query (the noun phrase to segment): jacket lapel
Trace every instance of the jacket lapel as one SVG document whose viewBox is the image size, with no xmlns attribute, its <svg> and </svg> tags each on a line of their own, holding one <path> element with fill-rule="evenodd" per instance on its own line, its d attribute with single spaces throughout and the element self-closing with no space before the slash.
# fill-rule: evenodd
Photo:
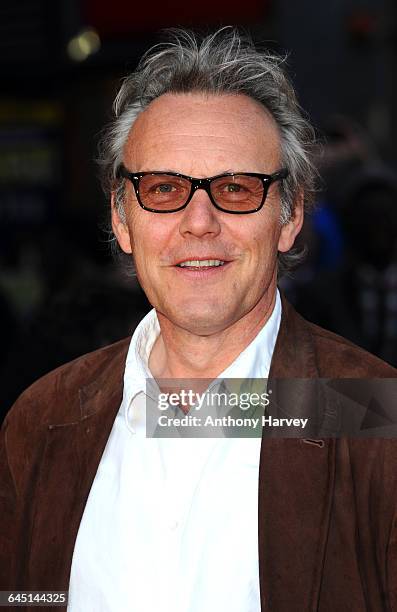
<svg viewBox="0 0 397 612">
<path fill-rule="evenodd" d="M 68 590 L 73 551 L 78 530 L 90 489 L 122 399 L 124 366 L 128 347 L 128 343 L 121 349 L 99 374 L 95 381 L 79 390 L 79 401 L 70 409 L 71 422 L 50 424 L 47 428 L 44 451 L 35 488 L 30 499 L 35 499 L 35 504 L 25 515 L 33 526 L 30 547 L 28 576 L 20 576 L 20 583 L 39 590 L 53 589 Z"/>
<path fill-rule="evenodd" d="M 262 610 L 285 612 L 295 609 L 311 611 L 317 610 L 323 563 L 332 502 L 335 462 L 335 440 L 277 438 L 264 436 L 262 440 L 259 486 L 259 561 Z M 283 311 L 280 329 L 271 365 L 268 388 L 280 385 L 280 379 L 289 379 L 286 396 L 281 403 L 286 411 L 300 417 L 306 415 L 315 402 L 316 387 L 312 384 L 303 384 L 304 392 L 300 392 L 303 379 L 319 378 L 313 342 L 309 326 L 283 298 Z M 297 388 L 290 379 L 299 379 Z M 300 391 L 294 395 L 294 387 Z"/>
</svg>

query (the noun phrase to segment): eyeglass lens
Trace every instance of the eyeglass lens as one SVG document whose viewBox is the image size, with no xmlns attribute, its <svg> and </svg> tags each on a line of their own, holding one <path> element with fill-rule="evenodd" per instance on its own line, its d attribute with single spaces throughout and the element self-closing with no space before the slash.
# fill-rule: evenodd
<svg viewBox="0 0 397 612">
<path fill-rule="evenodd" d="M 211 195 L 217 205 L 226 210 L 235 211 L 247 211 L 254 210 L 261 205 L 264 187 L 262 181 L 259 177 L 240 175 L 218 177 L 211 182 Z M 141 178 L 139 186 L 139 193 L 142 204 L 149 208 L 164 211 L 175 209 L 185 204 L 190 194 L 192 184 L 186 179 L 166 174 L 162 175 L 146 175 Z"/>
</svg>

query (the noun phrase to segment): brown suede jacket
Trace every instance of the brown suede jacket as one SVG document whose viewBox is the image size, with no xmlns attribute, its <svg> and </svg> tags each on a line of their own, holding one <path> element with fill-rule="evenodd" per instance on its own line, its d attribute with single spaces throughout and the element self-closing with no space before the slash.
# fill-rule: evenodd
<svg viewBox="0 0 397 612">
<path fill-rule="evenodd" d="M 259 563 L 262 611 L 289 612 L 360 612 L 397 611 L 397 440 L 340 438 L 308 439 L 269 438 L 262 440 L 259 483 Z M 2 428 L 0 475 L 0 590 L 67 590 L 75 541 L 87 498 L 122 398 L 125 361 L 130 338 L 81 357 L 43 377 L 22 394 L 11 410 Z M 305 321 L 283 299 L 283 313 L 269 378 L 364 378 L 396 378 L 395 369 L 341 338 Z M 225 554 L 233 554 L 233 538 Z"/>
</svg>

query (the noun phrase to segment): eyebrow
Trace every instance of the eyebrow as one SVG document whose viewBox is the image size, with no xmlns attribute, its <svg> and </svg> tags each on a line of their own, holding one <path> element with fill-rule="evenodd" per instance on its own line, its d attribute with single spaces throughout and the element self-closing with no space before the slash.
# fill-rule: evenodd
<svg viewBox="0 0 397 612">
<path fill-rule="evenodd" d="M 172 168 L 166 169 L 162 168 L 158 170 L 151 169 L 149 170 L 140 170 L 135 172 L 157 172 L 172 173 L 183 174 L 187 175 L 179 170 L 171 169 Z M 238 174 L 239 172 L 243 172 L 242 170 L 238 171 L 231 169 L 227 169 L 216 173 L 215 175 L 211 175 L 211 176 L 215 176 L 223 174 L 227 174 L 231 173 Z"/>
</svg>

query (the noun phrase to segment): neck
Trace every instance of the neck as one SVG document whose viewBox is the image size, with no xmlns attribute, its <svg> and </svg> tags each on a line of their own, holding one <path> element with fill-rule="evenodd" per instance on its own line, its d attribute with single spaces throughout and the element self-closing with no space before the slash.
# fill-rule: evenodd
<svg viewBox="0 0 397 612">
<path fill-rule="evenodd" d="M 201 336 L 190 332 L 175 325 L 161 313 L 157 313 L 160 325 L 161 333 L 154 345 L 149 360 L 149 367 L 153 376 L 157 378 L 215 378 L 232 363 L 245 348 L 250 344 L 270 318 L 274 308 L 276 296 L 275 290 L 273 295 L 264 297 L 250 312 L 227 328 L 209 335 Z"/>
</svg>

